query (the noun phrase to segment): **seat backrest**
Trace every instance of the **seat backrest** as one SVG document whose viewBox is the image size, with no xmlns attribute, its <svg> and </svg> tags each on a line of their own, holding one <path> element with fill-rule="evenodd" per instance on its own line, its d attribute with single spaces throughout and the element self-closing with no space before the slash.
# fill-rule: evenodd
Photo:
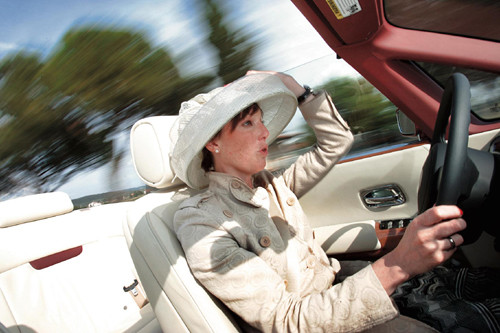
<svg viewBox="0 0 500 333">
<path fill-rule="evenodd" d="M 180 203 L 193 193 L 178 180 L 173 182 L 174 175 L 170 167 L 170 145 L 169 132 L 177 116 L 159 116 L 142 119 L 135 124 L 131 131 L 131 151 L 135 168 L 139 176 L 146 184 L 163 190 L 151 193 L 133 202 L 128 211 L 125 233 L 131 255 L 142 283 L 162 328 L 166 332 L 241 332 L 230 311 L 218 300 L 209 294 L 197 281 L 192 274 L 187 263 L 181 246 L 172 227 L 173 217 Z"/>
<path fill-rule="evenodd" d="M 132 284 L 137 277 L 124 237 L 122 225 L 128 203 L 113 204 L 73 211 L 73 204 L 68 195 L 62 192 L 55 192 L 28 196 L 0 202 L 0 322 L 11 332 L 87 332 L 91 331 L 106 332 L 158 332 L 160 328 L 150 305 L 140 307 L 131 295 L 123 291 L 123 287 Z"/>
</svg>

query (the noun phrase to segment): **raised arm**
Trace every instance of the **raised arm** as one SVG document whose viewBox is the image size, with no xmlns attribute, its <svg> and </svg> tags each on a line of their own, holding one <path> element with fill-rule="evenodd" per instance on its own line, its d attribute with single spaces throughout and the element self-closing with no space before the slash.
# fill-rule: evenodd
<svg viewBox="0 0 500 333">
<path fill-rule="evenodd" d="M 323 91 L 317 94 L 310 94 L 299 106 L 300 111 L 308 124 L 314 131 L 317 141 L 313 148 L 308 152 L 299 157 L 296 162 L 289 167 L 282 175 L 287 185 L 296 195 L 299 198 L 309 190 L 327 174 L 339 160 L 343 156 L 349 151 L 353 141 L 353 136 L 348 125 L 343 119 L 335 107 L 330 97 L 326 92 Z M 298 97 L 305 93 L 305 88 L 298 83 L 292 76 L 283 73 L 275 72 L 265 72 L 278 76 L 287 87 L 291 91 Z M 258 73 L 255 71 L 249 71 L 247 74 Z"/>
</svg>

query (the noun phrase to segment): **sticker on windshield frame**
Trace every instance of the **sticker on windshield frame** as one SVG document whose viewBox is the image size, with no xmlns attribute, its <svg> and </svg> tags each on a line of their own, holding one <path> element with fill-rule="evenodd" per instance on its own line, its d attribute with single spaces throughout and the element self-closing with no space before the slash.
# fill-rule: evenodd
<svg viewBox="0 0 500 333">
<path fill-rule="evenodd" d="M 326 1 L 337 18 L 340 20 L 347 17 L 357 13 L 361 11 L 361 7 L 358 0 L 326 0 Z"/>
</svg>

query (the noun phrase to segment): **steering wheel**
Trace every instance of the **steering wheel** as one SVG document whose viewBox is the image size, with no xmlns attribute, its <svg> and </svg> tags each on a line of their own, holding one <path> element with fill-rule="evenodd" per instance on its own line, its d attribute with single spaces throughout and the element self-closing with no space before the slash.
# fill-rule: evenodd
<svg viewBox="0 0 500 333">
<path fill-rule="evenodd" d="M 468 79 L 462 73 L 454 73 L 446 83 L 436 121 L 429 154 L 423 168 L 421 182 L 418 194 L 418 208 L 420 213 L 434 205 L 454 205 L 459 204 L 459 199 L 467 192 L 469 167 L 468 148 L 468 139 L 470 120 L 470 85 Z M 449 141 L 445 144 L 445 135 L 450 115 Z"/>
</svg>

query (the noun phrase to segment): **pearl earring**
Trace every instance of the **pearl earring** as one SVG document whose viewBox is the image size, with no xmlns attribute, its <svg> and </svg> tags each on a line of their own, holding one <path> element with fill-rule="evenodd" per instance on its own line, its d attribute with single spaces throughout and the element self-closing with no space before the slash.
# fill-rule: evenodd
<svg viewBox="0 0 500 333">
<path fill-rule="evenodd" d="M 219 153 L 219 149 L 215 149 L 215 153 Z"/>
</svg>

